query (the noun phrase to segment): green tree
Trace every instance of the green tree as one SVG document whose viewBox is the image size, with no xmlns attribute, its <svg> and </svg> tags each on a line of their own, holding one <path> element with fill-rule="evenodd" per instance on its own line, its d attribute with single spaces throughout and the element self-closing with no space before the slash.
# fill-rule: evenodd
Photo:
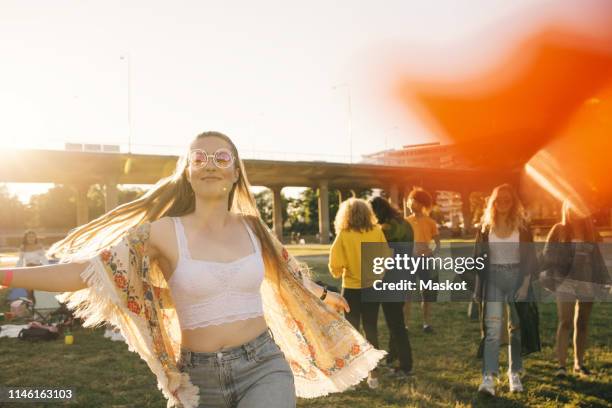
<svg viewBox="0 0 612 408">
<path fill-rule="evenodd" d="M 254 194 L 254 196 L 258 210 L 263 220 L 268 226 L 268 227 L 272 228 L 273 224 L 273 209 L 272 190 L 266 189 Z"/>
<path fill-rule="evenodd" d="M 5 229 L 17 229 L 23 226 L 27 215 L 26 206 L 14 195 L 10 194 L 6 185 L 2 184 L 0 187 L 0 207 L 3 211 L 0 211 L 0 228 Z"/>
<path fill-rule="evenodd" d="M 293 199 L 289 199 L 288 207 L 287 230 L 290 232 L 299 232 L 302 234 L 316 234 L 319 230 L 319 216 L 318 209 L 319 189 L 307 188 L 300 193 L 299 198 Z M 337 190 L 330 189 L 328 192 L 330 231 L 335 235 L 334 222 L 339 206 L 339 198 Z M 359 191 L 358 197 L 364 199 L 368 199 L 373 192 L 369 189 Z"/>
<path fill-rule="evenodd" d="M 76 193 L 72 187 L 60 184 L 57 184 L 46 192 L 41 194 L 33 195 L 30 200 L 31 213 L 33 217 L 32 222 L 32 227 L 52 229 L 68 229 L 76 227 Z"/>
<path fill-rule="evenodd" d="M 105 213 L 105 194 L 104 190 L 103 185 L 99 184 L 94 184 L 89 187 L 87 195 L 88 215 L 89 220 L 92 220 L 100 216 Z"/>
<path fill-rule="evenodd" d="M 273 194 L 271 189 L 265 189 L 254 195 L 257 207 L 264 221 L 268 225 L 269 229 L 273 227 Z M 285 224 L 286 226 L 288 215 L 288 206 L 289 200 L 281 191 L 281 212 L 283 220 L 285 220 Z"/>
</svg>

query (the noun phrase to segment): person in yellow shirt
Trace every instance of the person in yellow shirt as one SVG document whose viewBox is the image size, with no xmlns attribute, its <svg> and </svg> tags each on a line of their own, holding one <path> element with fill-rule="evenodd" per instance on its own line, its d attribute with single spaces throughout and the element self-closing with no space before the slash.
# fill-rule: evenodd
<svg viewBox="0 0 612 408">
<path fill-rule="evenodd" d="M 407 219 L 411 226 L 414 232 L 414 246 L 413 257 L 424 256 L 428 257 L 432 256 L 436 256 L 440 248 L 440 242 L 438 228 L 436 222 L 426 213 L 433 206 L 433 200 L 430 194 L 423 189 L 415 188 L 409 194 L 407 204 L 412 213 Z M 437 295 L 436 291 L 432 290 L 421 290 L 421 302 L 423 317 L 423 331 L 427 333 L 433 333 L 433 329 L 431 325 L 431 304 L 436 301 Z M 437 280 L 436 271 L 421 268 L 416 271 L 417 278 L 423 281 Z M 411 305 L 411 301 L 406 301 L 404 307 L 404 316 L 407 327 L 410 319 Z M 433 240 L 435 243 L 435 249 L 430 248 Z"/>
<path fill-rule="evenodd" d="M 362 259 L 361 246 L 362 242 L 387 243 L 384 233 L 375 216 L 369 203 L 361 199 L 353 197 L 341 203 L 334 222 L 336 237 L 331 247 L 328 266 L 331 274 L 334 278 L 342 278 L 342 295 L 349 304 L 350 311 L 345 314 L 346 319 L 358 330 L 360 330 L 360 323 L 363 322 L 366 339 L 376 348 L 378 348 L 378 337 L 377 326 L 380 301 L 364 301 L 364 296 L 369 298 L 368 291 L 371 294 L 374 277 L 373 273 L 362 276 Z M 369 374 L 367 382 L 370 388 L 376 388 L 378 384 L 377 373 L 374 371 Z"/>
</svg>

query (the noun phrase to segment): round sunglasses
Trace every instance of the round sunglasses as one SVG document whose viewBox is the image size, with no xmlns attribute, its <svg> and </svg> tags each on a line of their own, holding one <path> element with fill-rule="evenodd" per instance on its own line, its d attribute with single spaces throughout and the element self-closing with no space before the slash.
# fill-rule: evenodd
<svg viewBox="0 0 612 408">
<path fill-rule="evenodd" d="M 229 168 L 234 162 L 234 157 L 229 149 L 223 148 L 219 148 L 212 154 L 207 154 L 207 152 L 201 149 L 195 149 L 190 151 L 189 161 L 192 166 L 196 168 L 201 168 L 206 166 L 210 157 L 213 159 L 213 163 L 219 168 Z"/>
</svg>

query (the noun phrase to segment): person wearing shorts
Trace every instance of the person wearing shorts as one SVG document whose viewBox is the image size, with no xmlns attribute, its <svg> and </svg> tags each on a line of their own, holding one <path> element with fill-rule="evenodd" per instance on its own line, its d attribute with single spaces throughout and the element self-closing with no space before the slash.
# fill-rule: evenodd
<svg viewBox="0 0 612 408">
<path fill-rule="evenodd" d="M 437 256 L 440 246 L 439 231 L 436 223 L 427 213 L 431 208 L 433 204 L 433 200 L 430 194 L 424 190 L 420 189 L 413 189 L 409 195 L 407 204 L 412 213 L 407 219 L 411 226 L 414 232 L 414 245 L 413 256 L 418 257 L 424 257 L 422 261 L 426 264 L 416 270 L 417 282 L 421 281 L 426 282 L 432 280 L 436 283 L 438 278 L 432 262 L 427 262 L 427 257 Z M 433 333 L 433 329 L 431 323 L 431 304 L 437 300 L 437 291 L 425 289 L 421 291 L 421 302 L 423 318 L 423 331 L 426 333 Z M 406 327 L 410 321 L 411 304 L 413 299 L 409 298 L 405 303 L 404 308 L 404 315 Z M 435 241 L 435 249 L 430 247 L 432 241 Z M 432 265 L 427 266 L 428 263 Z"/>
</svg>

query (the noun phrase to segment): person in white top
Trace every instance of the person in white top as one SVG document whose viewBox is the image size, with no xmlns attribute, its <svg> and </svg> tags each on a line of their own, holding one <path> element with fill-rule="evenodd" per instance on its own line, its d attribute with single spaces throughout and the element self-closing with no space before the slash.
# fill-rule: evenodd
<svg viewBox="0 0 612 408">
<path fill-rule="evenodd" d="M 477 355 L 483 358 L 483 380 L 477 391 L 495 396 L 495 387 L 494 380 L 499 370 L 499 355 L 504 308 L 508 309 L 508 327 L 509 337 L 508 354 L 509 366 L 508 371 L 509 387 L 511 392 L 523 392 L 523 387 L 519 374 L 523 370 L 522 355 L 540 349 L 537 318 L 532 318 L 532 313 L 537 314 L 537 309 L 532 310 L 525 304 L 531 295 L 531 278 L 537 267 L 537 258 L 532 244 L 533 238 L 527 224 L 523 207 L 514 188 L 506 183 L 495 188 L 489 198 L 476 239 L 475 256 L 484 257 L 486 267 L 479 273 L 476 290 L 477 297 L 481 302 L 481 326 L 482 336 Z M 523 339 L 523 335 L 527 329 L 531 335 Z"/>
<path fill-rule="evenodd" d="M 37 234 L 32 230 L 27 230 L 24 234 L 20 251 L 19 258 L 16 265 L 17 267 L 26 266 L 36 266 L 49 264 L 43 245 L 38 240 Z"/>
<path fill-rule="evenodd" d="M 26 230 L 23 236 L 22 243 L 20 247 L 19 257 L 15 267 L 48 265 L 49 263 L 43 246 L 39 241 L 36 232 L 32 230 Z M 7 300 L 9 301 L 13 301 L 22 297 L 26 297 L 33 301 L 33 290 L 21 288 L 12 288 L 9 293 Z"/>
</svg>

